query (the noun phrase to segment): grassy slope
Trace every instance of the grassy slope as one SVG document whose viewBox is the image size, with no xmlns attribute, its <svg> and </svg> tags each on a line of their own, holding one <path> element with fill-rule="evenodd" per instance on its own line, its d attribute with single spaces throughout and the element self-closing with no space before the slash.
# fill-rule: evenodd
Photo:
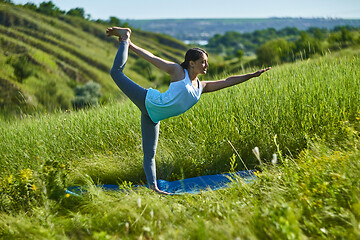
<svg viewBox="0 0 360 240">
<path fill-rule="evenodd" d="M 360 57 L 347 55 L 340 57 L 330 56 L 275 68 L 261 78 L 215 94 L 204 95 L 200 103 L 183 115 L 162 122 L 158 156 L 158 171 L 161 178 L 180 178 L 182 173 L 186 176 L 228 171 L 232 150 L 226 141 L 230 140 L 250 167 L 256 161 L 250 152 L 253 147 L 259 146 L 262 160 L 269 159 L 274 152 L 279 153 L 279 165 L 266 164 L 254 184 L 244 184 L 240 179 L 227 189 L 195 195 L 163 197 L 146 189 L 113 193 L 106 193 L 91 186 L 99 180 L 103 183 L 113 183 L 123 180 L 139 181 L 144 179 L 141 160 L 139 114 L 131 103 L 127 102 L 82 112 L 42 116 L 1 125 L 0 155 L 3 178 L 0 185 L 3 192 L 1 198 L 3 211 L 0 215 L 0 236 L 6 238 L 28 237 L 39 239 L 132 239 L 136 238 L 193 239 L 306 239 L 358 239 L 360 235 L 359 223 L 360 219 L 359 144 L 360 115 L 358 90 Z M 47 196 L 59 182 L 53 181 L 53 175 L 61 181 L 63 172 L 67 174 L 67 184 L 81 183 L 90 185 L 89 193 L 80 198 L 65 195 L 59 196 L 57 201 L 49 200 Z M 244 168 L 237 158 L 238 169 Z M 43 165 L 48 160 L 52 161 L 50 165 Z"/>
<path fill-rule="evenodd" d="M 119 95 L 119 91 L 114 85 L 109 73 L 116 52 L 117 42 L 115 38 L 106 38 L 104 33 L 107 26 L 98 24 L 81 19 L 62 16 L 58 19 L 40 14 L 18 7 L 4 4 L 0 4 L 0 39 L 1 47 L 0 52 L 1 86 L 6 86 L 1 89 L 3 102 L 7 103 L 7 107 L 14 105 L 14 108 L 25 102 L 26 106 L 44 107 L 49 110 L 60 106 L 66 109 L 70 105 L 70 101 L 73 96 L 73 88 L 78 85 L 92 80 L 101 84 L 105 98 L 113 98 Z M 133 42 L 140 44 L 164 58 L 180 62 L 186 49 L 185 45 L 174 39 L 162 35 L 133 30 Z M 25 54 L 29 58 L 33 74 L 19 83 L 14 75 L 14 71 L 8 60 Z M 135 60 L 133 55 L 129 59 L 126 73 L 139 83 L 145 86 L 154 86 L 146 78 L 130 69 Z M 47 98 L 56 97 L 64 99 L 63 104 L 53 101 L 54 106 L 48 106 Z M 24 101 L 18 101 L 10 94 L 20 90 L 25 97 Z M 46 96 L 48 83 L 56 86 L 55 93 L 50 96 Z M 161 73 L 154 69 L 154 76 L 161 77 Z M 9 94 L 3 94 L 7 90 Z"/>
</svg>

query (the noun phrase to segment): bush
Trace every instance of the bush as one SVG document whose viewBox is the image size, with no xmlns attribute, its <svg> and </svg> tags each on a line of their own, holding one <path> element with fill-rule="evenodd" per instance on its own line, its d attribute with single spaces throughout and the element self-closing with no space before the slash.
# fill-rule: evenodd
<svg viewBox="0 0 360 240">
<path fill-rule="evenodd" d="M 69 172 L 69 166 L 54 160 L 47 160 L 41 167 L 39 171 L 35 171 L 28 168 L 19 171 L 18 173 L 7 176 L 0 181 L 0 212 L 22 211 L 31 211 L 34 207 L 43 205 L 46 199 L 60 200 L 69 196 L 65 195 L 66 178 Z"/>
<path fill-rule="evenodd" d="M 47 82 L 44 81 L 40 86 L 39 85 L 35 94 L 35 95 L 37 99 L 48 111 L 52 111 L 58 108 L 67 109 L 71 106 L 71 104 L 69 98 L 65 93 L 65 92 L 61 90 L 61 86 L 59 86 L 55 80 L 51 80 Z"/>
<path fill-rule="evenodd" d="M 138 58 L 135 63 L 131 68 L 133 70 L 144 76 L 146 76 L 147 79 L 152 82 L 155 80 L 155 76 L 153 75 L 152 66 L 150 63 L 145 60 L 141 58 Z"/>
<path fill-rule="evenodd" d="M 286 61 L 291 61 L 290 57 L 293 50 L 293 43 L 288 42 L 284 39 L 276 39 L 278 40 L 273 40 L 266 43 L 260 46 L 256 52 L 258 64 L 263 65 L 276 65 Z"/>
<path fill-rule="evenodd" d="M 26 55 L 20 55 L 19 57 L 15 58 L 10 58 L 7 62 L 11 64 L 14 69 L 14 74 L 18 82 L 23 82 L 23 80 L 29 77 L 33 74 L 32 64 L 29 61 L 29 57 Z"/>
<path fill-rule="evenodd" d="M 101 87 L 99 84 L 92 81 L 87 82 L 84 86 L 77 86 L 75 89 L 75 98 L 72 102 L 74 110 L 75 109 L 79 109 L 97 105 L 102 94 L 101 93 Z"/>
<path fill-rule="evenodd" d="M 302 32 L 299 39 L 296 41 L 295 42 L 296 47 L 295 50 L 297 54 L 303 58 L 308 58 L 312 55 L 319 53 L 321 54 L 323 51 L 322 45 L 320 41 L 312 37 L 307 33 L 306 32 Z"/>
</svg>

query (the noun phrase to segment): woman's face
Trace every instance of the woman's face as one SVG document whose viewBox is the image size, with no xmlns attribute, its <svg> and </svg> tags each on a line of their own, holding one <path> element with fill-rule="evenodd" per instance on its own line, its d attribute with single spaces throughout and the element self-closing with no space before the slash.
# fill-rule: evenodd
<svg viewBox="0 0 360 240">
<path fill-rule="evenodd" d="M 208 58 L 206 54 L 203 54 L 199 59 L 195 61 L 191 61 L 190 63 L 192 68 L 195 73 L 200 74 L 206 74 L 208 66 Z"/>
</svg>

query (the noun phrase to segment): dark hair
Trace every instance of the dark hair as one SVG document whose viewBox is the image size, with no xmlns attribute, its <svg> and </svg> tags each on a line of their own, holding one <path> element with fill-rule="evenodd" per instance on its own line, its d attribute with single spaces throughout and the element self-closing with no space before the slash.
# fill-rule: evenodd
<svg viewBox="0 0 360 240">
<path fill-rule="evenodd" d="M 206 54 L 207 57 L 208 55 L 208 53 L 204 50 L 200 48 L 192 48 L 188 50 L 185 55 L 185 60 L 184 62 L 179 65 L 181 65 L 183 69 L 188 69 L 189 63 L 191 61 L 195 61 L 199 59 L 204 55 L 202 54 Z"/>
</svg>

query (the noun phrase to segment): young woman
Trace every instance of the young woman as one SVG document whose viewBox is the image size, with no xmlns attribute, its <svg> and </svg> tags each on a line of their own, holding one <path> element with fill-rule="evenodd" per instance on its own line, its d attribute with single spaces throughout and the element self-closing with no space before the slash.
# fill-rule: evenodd
<svg viewBox="0 0 360 240">
<path fill-rule="evenodd" d="M 258 77 L 271 68 L 266 68 L 250 74 L 229 77 L 223 80 L 213 81 L 199 81 L 198 74 L 206 74 L 208 66 L 208 54 L 202 49 L 198 48 L 194 48 L 187 51 L 185 57 L 185 61 L 181 64 L 168 61 L 158 57 L 132 43 L 130 39 L 131 30 L 127 28 L 111 27 L 106 30 L 106 35 L 119 37 L 119 48 L 115 58 L 113 66 L 111 70 L 111 76 L 117 85 L 141 111 L 142 146 L 144 155 L 143 160 L 144 168 L 149 187 L 159 193 L 168 194 L 162 191 L 157 187 L 156 178 L 155 156 L 158 139 L 160 121 L 173 116 L 176 116 L 185 112 L 198 102 L 201 94 L 215 91 L 241 83 L 254 77 Z M 165 93 L 161 93 L 157 90 L 151 88 L 146 89 L 138 85 L 128 78 L 123 72 L 127 60 L 129 48 L 138 55 L 146 60 L 161 70 L 169 74 L 171 81 L 169 88 Z"/>
</svg>

